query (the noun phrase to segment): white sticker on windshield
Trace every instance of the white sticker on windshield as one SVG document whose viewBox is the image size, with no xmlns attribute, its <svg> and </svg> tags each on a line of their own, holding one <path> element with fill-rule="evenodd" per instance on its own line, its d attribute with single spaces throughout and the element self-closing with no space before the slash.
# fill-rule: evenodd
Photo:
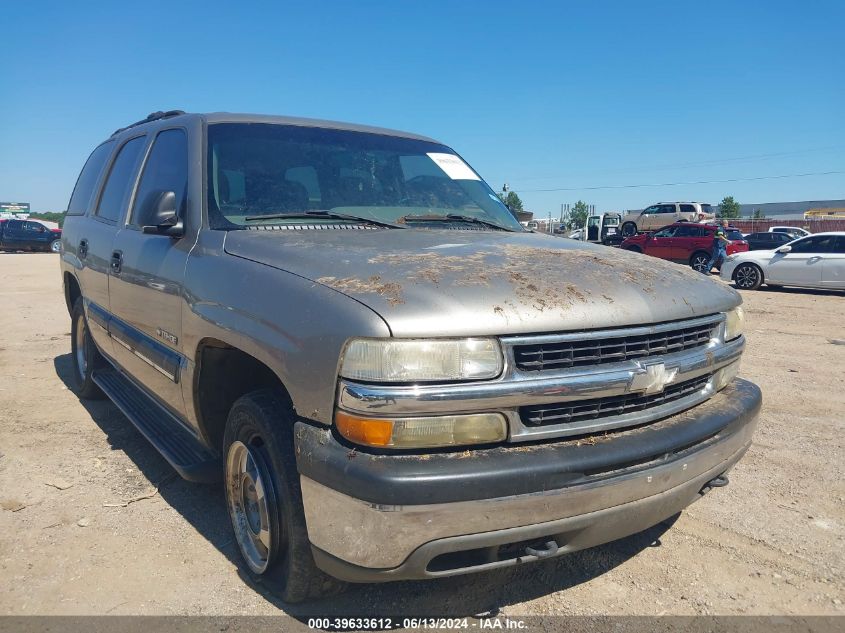
<svg viewBox="0 0 845 633">
<path fill-rule="evenodd" d="M 452 180 L 481 180 L 457 155 L 442 153 L 428 153 L 427 156 L 433 160 Z"/>
</svg>

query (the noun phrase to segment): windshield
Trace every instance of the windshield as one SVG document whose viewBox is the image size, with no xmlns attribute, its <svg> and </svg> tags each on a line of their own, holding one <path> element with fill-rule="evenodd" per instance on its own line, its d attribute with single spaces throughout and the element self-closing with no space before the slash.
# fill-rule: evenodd
<svg viewBox="0 0 845 633">
<path fill-rule="evenodd" d="M 480 229 L 479 220 L 512 230 L 522 230 L 521 226 L 493 191 L 453 150 L 437 143 L 384 135 L 322 128 L 269 124 L 213 124 L 208 127 L 208 215 L 211 228 L 223 230 L 265 224 L 319 224 L 355 221 L 353 217 L 340 218 L 316 214 L 305 217 L 268 217 L 312 211 L 325 211 L 404 225 L 408 217 L 408 226 L 430 226 Z M 466 222 L 456 219 L 455 215 L 466 217 Z"/>
</svg>

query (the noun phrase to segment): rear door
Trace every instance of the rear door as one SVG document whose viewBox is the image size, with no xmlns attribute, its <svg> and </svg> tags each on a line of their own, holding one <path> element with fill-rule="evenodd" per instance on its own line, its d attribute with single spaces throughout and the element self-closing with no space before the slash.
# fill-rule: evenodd
<svg viewBox="0 0 845 633">
<path fill-rule="evenodd" d="M 78 277 L 86 305 L 89 322 L 100 326 L 89 329 L 102 350 L 112 355 L 112 343 L 104 328 L 109 317 L 109 274 L 113 244 L 118 228 L 118 222 L 123 216 L 137 176 L 139 164 L 146 141 L 146 136 L 138 136 L 127 141 L 121 146 L 111 164 L 100 194 L 96 200 L 92 212 L 74 238 L 80 267 Z"/>
<path fill-rule="evenodd" d="M 692 254 L 697 251 L 708 250 L 707 245 L 709 235 L 704 226 L 693 224 L 686 224 L 678 227 L 673 237 L 672 242 L 671 258 L 676 261 L 684 263 L 688 263 Z"/>
<path fill-rule="evenodd" d="M 835 235 L 815 235 L 790 243 L 791 249 L 789 253 L 780 253 L 776 252 L 770 261 L 764 274 L 768 282 L 779 284 L 791 285 L 822 286 L 822 271 L 824 259 L 832 253 Z"/>
<path fill-rule="evenodd" d="M 822 268 L 822 285 L 825 287 L 845 289 L 845 235 L 840 235 L 835 237 L 831 252 L 825 255 Z"/>
<path fill-rule="evenodd" d="M 26 247 L 26 242 L 25 221 L 21 220 L 13 220 L 11 219 L 4 222 L 3 239 L 3 247 L 10 250 L 22 249 Z"/>
<path fill-rule="evenodd" d="M 183 362 L 181 326 L 184 270 L 191 243 L 188 238 L 176 239 L 166 235 L 143 233 L 142 227 L 156 224 L 154 213 L 156 201 L 167 191 L 175 194 L 180 217 L 184 222 L 188 174 L 188 150 L 186 133 L 181 127 L 161 131 L 156 135 L 141 174 L 131 211 L 113 243 L 113 260 L 120 263 L 112 267 L 109 287 L 115 359 L 143 386 L 179 415 L 185 413 L 180 381 Z"/>
</svg>

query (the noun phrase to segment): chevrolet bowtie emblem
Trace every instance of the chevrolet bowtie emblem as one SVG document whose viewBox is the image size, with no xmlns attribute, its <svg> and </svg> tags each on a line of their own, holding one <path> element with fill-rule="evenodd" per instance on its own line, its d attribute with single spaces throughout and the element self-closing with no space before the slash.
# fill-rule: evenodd
<svg viewBox="0 0 845 633">
<path fill-rule="evenodd" d="M 662 392 L 666 385 L 673 382 L 678 372 L 678 368 L 667 369 L 664 363 L 654 363 L 656 364 L 640 365 L 643 371 L 634 373 L 628 387 L 629 392 L 645 392 L 645 394 L 653 394 Z"/>
</svg>

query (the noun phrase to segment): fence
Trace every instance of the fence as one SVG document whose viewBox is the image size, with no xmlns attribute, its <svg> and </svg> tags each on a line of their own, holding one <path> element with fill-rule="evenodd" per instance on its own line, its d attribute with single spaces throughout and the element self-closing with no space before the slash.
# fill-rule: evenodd
<svg viewBox="0 0 845 633">
<path fill-rule="evenodd" d="M 745 219 L 734 219 L 729 222 L 744 233 L 765 232 L 772 226 L 792 226 L 799 227 L 814 233 L 833 231 L 841 231 L 845 232 L 845 219 L 814 219 L 792 220 L 762 219 L 763 220 Z"/>
</svg>

